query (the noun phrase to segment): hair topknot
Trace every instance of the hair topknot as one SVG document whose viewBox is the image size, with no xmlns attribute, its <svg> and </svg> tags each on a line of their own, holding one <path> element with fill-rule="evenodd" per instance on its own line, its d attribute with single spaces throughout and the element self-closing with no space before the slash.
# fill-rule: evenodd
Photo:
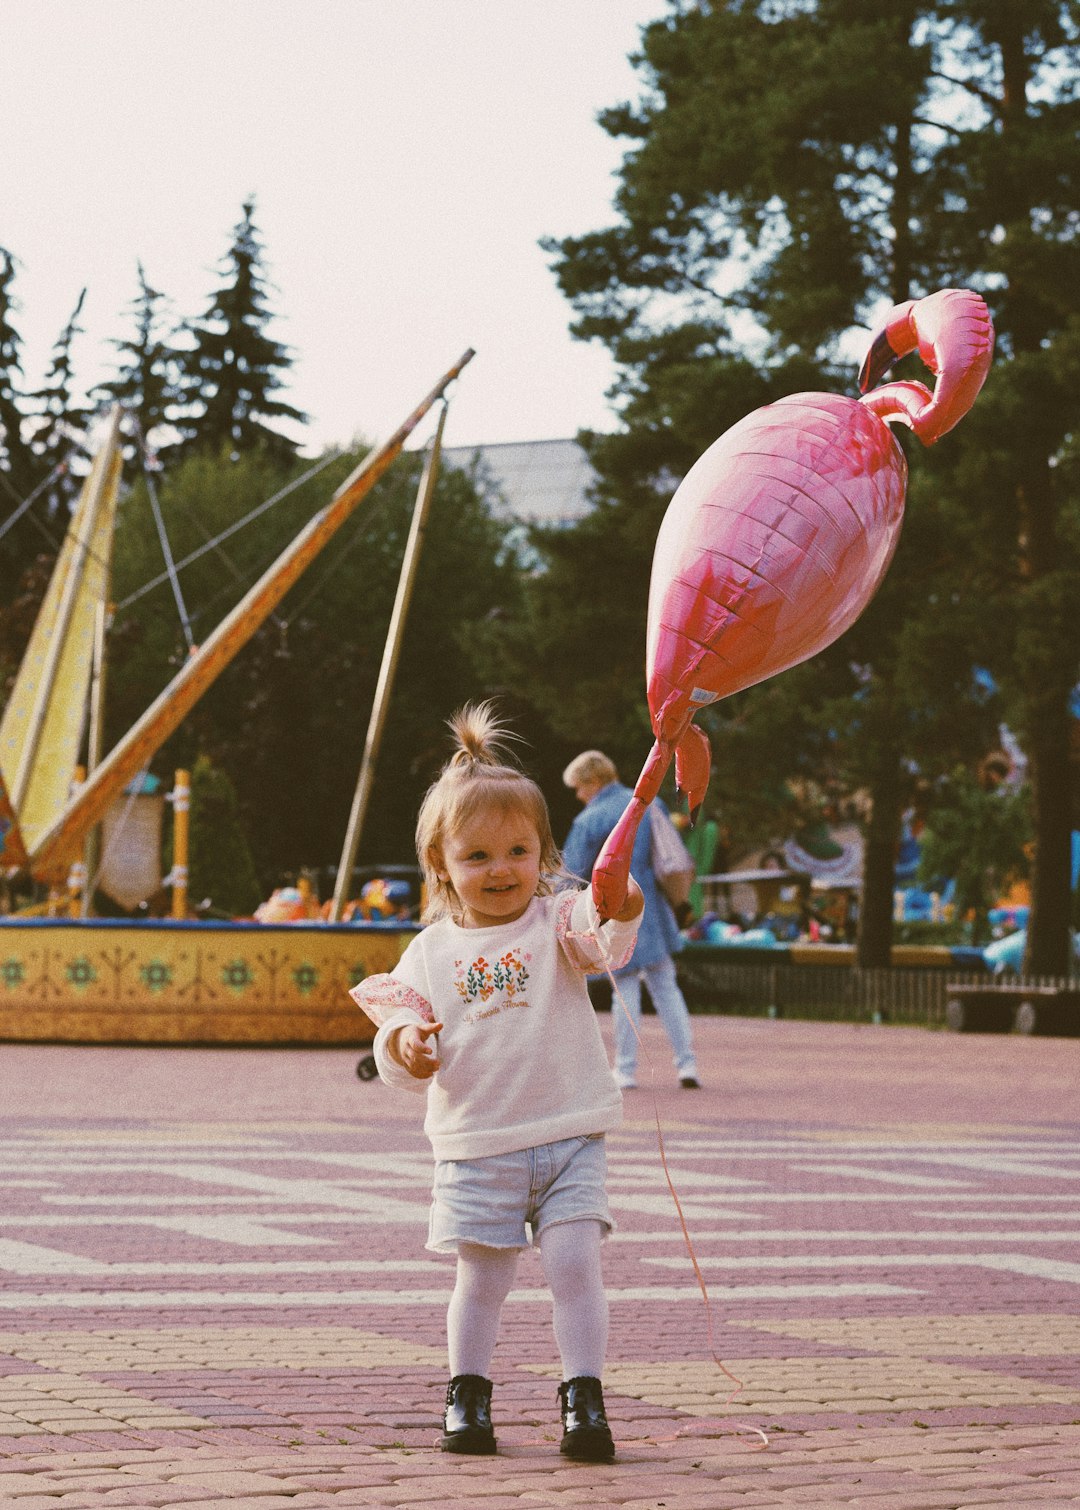
<svg viewBox="0 0 1080 1510">
<path fill-rule="evenodd" d="M 498 716 L 491 701 L 465 705 L 447 721 L 458 746 L 424 796 L 416 821 L 416 848 L 428 895 L 421 921 L 429 922 L 448 915 L 460 921 L 464 910 L 448 875 L 443 856 L 446 842 L 480 814 L 519 811 L 535 826 L 540 848 L 540 878 L 536 894 L 549 895 L 563 876 L 561 857 L 553 837 L 546 802 L 539 786 L 517 763 L 508 763 L 507 746 L 520 738 Z"/>
<path fill-rule="evenodd" d="M 454 735 L 457 747 L 448 764 L 449 769 L 476 764 L 492 766 L 502 765 L 510 756 L 509 744 L 518 738 L 498 716 L 493 701 L 465 704 L 447 722 Z"/>
</svg>

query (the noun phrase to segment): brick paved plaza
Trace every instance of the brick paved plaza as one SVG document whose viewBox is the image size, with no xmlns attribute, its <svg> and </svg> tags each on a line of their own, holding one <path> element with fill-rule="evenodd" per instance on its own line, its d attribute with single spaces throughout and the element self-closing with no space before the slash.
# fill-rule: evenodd
<svg viewBox="0 0 1080 1510">
<path fill-rule="evenodd" d="M 118 1506 L 251 1507 L 616 1506 L 647 1510 L 859 1506 L 885 1510 L 1080 1505 L 1080 1041 L 947 1035 L 914 1029 L 723 1018 L 695 1019 L 705 1088 L 677 1090 L 655 1018 L 644 1025 L 668 1156 L 712 1302 L 718 1354 L 744 1384 L 739 1396 L 709 1354 L 705 1310 L 658 1160 L 652 1089 L 627 1093 L 625 1127 L 610 1139 L 611 1197 L 620 1230 L 605 1254 L 613 1324 L 606 1390 L 619 1455 L 612 1466 L 567 1464 L 558 1454 L 555 1349 L 537 1260 L 523 1258 L 494 1361 L 497 1458 L 451 1459 L 434 1450 L 446 1377 L 443 1322 L 453 1263 L 423 1251 L 431 1156 L 419 1128 L 420 1102 L 356 1078 L 357 1053 L 5 1046 L 0 1051 L 0 1504 L 24 1510 Z"/>
</svg>

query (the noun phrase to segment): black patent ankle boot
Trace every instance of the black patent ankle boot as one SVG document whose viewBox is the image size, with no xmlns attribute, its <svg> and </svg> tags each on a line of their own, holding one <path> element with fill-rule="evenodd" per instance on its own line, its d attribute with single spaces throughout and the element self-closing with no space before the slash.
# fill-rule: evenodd
<svg viewBox="0 0 1080 1510">
<path fill-rule="evenodd" d="M 560 1384 L 558 1395 L 561 1407 L 563 1430 L 560 1453 L 578 1461 L 599 1462 L 611 1462 L 615 1454 L 614 1444 L 605 1413 L 601 1382 L 596 1377 L 580 1376 Z"/>
<path fill-rule="evenodd" d="M 443 1435 L 440 1442 L 441 1451 L 464 1454 L 493 1454 L 496 1450 L 496 1441 L 492 1426 L 490 1409 L 493 1384 L 483 1376 L 465 1374 L 452 1377 L 447 1388 Z"/>
</svg>

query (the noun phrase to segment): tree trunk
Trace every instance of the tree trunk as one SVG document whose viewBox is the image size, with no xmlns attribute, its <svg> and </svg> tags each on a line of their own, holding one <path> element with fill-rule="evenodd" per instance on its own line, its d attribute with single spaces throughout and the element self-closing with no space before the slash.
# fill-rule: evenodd
<svg viewBox="0 0 1080 1510">
<path fill-rule="evenodd" d="M 1067 701 L 1063 698 L 1057 710 L 1043 710 L 1026 743 L 1032 787 L 1034 823 L 1036 841 L 1031 883 L 1032 899 L 1024 959 L 1025 974 L 1064 976 L 1069 973 L 1071 949 L 1071 775 Z"/>
<path fill-rule="evenodd" d="M 856 955 L 856 962 L 859 968 L 887 968 L 891 963 L 895 874 L 896 859 L 902 812 L 902 775 L 895 745 L 891 751 L 886 750 L 878 764 L 871 790 L 872 809 L 867 829 Z"/>
<path fill-rule="evenodd" d="M 1060 611 L 1049 613 L 1046 598 L 1030 605 L 1025 645 L 1039 637 L 1030 663 L 1023 661 L 1018 666 L 1023 682 L 1024 748 L 1028 758 L 1033 800 L 1034 855 L 1031 906 L 1023 968 L 1030 974 L 1061 976 L 1069 972 L 1071 949 L 1071 853 L 1072 793 L 1069 701 L 1073 677 L 1060 677 L 1061 637 L 1070 631 Z M 1063 555 L 1057 524 L 1058 511 L 1051 468 L 1043 457 L 1032 457 L 1017 496 L 1020 524 L 1020 568 L 1023 580 L 1037 588 L 1050 583 Z"/>
<path fill-rule="evenodd" d="M 1069 684 L 1060 688 L 1047 683 L 1044 670 L 1055 658 L 1045 654 L 1026 672 L 1026 748 L 1032 785 L 1035 846 L 1032 881 L 1032 900 L 1023 969 L 1032 974 L 1067 975 L 1071 951 L 1071 778 L 1068 703 Z M 1018 495 L 1020 526 L 1019 553 L 1021 575 L 1027 582 L 1038 584 L 1060 568 L 1063 554 L 1051 468 L 1036 439 L 1019 438 L 1030 450 Z M 1001 122 L 1004 139 L 1013 139 L 1032 113 L 1030 93 L 1032 67 L 1025 40 L 1026 23 L 1022 7 L 1000 7 L 987 31 L 999 51 L 1001 66 Z M 1019 275 L 1014 273 L 1004 294 L 1006 318 L 1017 355 L 1038 352 L 1047 335 L 1042 290 L 1026 281 L 1021 260 Z M 1023 155 L 1013 154 L 1013 170 L 1004 173 L 998 187 L 1003 224 L 1029 225 L 1032 189 L 1022 170 Z M 1057 637 L 1053 622 L 1043 626 L 1043 641 Z"/>
</svg>

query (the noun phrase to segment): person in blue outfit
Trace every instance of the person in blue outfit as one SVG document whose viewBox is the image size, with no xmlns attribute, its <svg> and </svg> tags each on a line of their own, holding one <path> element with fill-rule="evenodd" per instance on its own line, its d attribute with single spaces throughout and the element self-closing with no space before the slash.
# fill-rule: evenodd
<svg viewBox="0 0 1080 1510">
<path fill-rule="evenodd" d="M 627 1011 L 614 998 L 612 1008 L 615 1054 L 614 1075 L 621 1089 L 633 1089 L 637 1082 L 638 1033 L 641 1015 L 641 987 L 643 982 L 671 1043 L 677 1076 L 683 1088 L 698 1088 L 699 1083 L 689 1010 L 676 978 L 673 956 L 682 943 L 674 913 L 659 888 L 651 859 L 651 810 L 647 808 L 637 834 L 631 858 L 631 874 L 644 893 L 644 910 L 635 950 L 628 964 L 613 973 Z M 585 807 L 573 822 L 563 849 L 564 866 L 574 875 L 587 880 L 604 843 L 633 793 L 619 781 L 616 765 L 601 751 L 591 750 L 578 755 L 564 770 L 563 779 Z"/>
</svg>

